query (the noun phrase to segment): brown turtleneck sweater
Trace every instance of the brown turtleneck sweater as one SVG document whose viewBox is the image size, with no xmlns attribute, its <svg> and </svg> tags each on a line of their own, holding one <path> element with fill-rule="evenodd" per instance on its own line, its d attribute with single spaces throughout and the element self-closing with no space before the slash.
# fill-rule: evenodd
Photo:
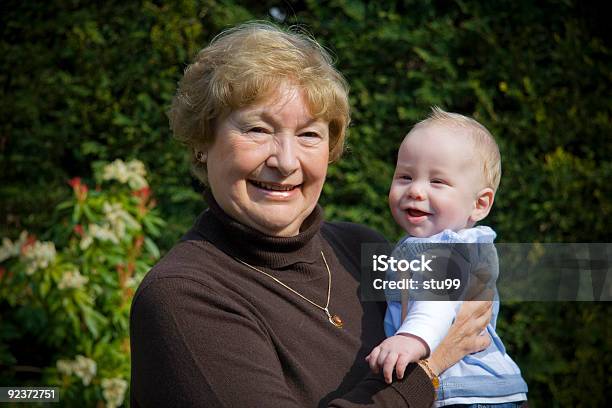
<svg viewBox="0 0 612 408">
<path fill-rule="evenodd" d="M 322 210 L 318 206 L 304 222 L 299 235 L 292 237 L 269 237 L 237 222 L 225 214 L 209 195 L 210 208 L 199 217 L 194 226 L 145 277 L 133 299 L 130 328 L 132 369 L 131 407 L 278 407 L 282 408 L 339 407 L 429 407 L 433 401 L 433 386 L 421 367 L 411 364 L 403 380 L 386 385 L 380 375 L 371 375 L 364 357 L 384 339 L 383 326 L 384 304 L 359 301 L 360 245 L 366 242 L 382 242 L 384 237 L 358 224 L 322 222 Z M 305 301 L 270 278 L 239 263 L 238 258 L 274 276 L 317 304 L 326 305 L 328 274 L 321 256 L 323 250 L 333 276 L 329 311 L 342 317 L 345 326 L 340 329 L 331 324 L 322 310 Z"/>
</svg>

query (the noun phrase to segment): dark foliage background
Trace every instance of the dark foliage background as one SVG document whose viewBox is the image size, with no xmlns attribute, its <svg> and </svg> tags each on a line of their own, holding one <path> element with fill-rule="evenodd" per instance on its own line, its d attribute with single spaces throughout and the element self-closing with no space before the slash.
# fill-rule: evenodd
<svg viewBox="0 0 612 408">
<path fill-rule="evenodd" d="M 569 0 L 526 1 L 384 1 L 333 0 L 322 5 L 314 1 L 279 1 L 187 0 L 164 3 L 156 1 L 121 1 L 91 2 L 58 0 L 53 2 L 3 1 L 0 7 L 0 89 L 0 155 L 0 234 L 14 238 L 22 228 L 42 234 L 50 228 L 52 208 L 71 191 L 65 182 L 73 176 L 91 177 L 90 162 L 118 158 L 143 160 L 151 173 L 152 186 L 168 224 L 160 243 L 167 250 L 204 206 L 189 172 L 183 149 L 172 140 L 165 113 L 182 72 L 194 54 L 222 29 L 250 19 L 263 19 L 304 26 L 337 57 L 337 65 L 350 82 L 353 117 L 346 156 L 331 168 L 321 201 L 328 219 L 361 222 L 382 231 L 391 241 L 400 235 L 387 209 L 386 197 L 393 170 L 397 146 L 411 125 L 425 116 L 431 105 L 474 116 L 497 136 L 502 152 L 504 172 L 494 211 L 486 222 L 497 230 L 501 242 L 609 242 L 611 206 L 612 60 L 607 30 L 609 11 L 601 6 Z M 503 305 L 499 330 L 528 382 L 532 407 L 563 406 L 604 406 L 612 386 L 611 306 L 605 303 L 519 303 Z"/>
</svg>

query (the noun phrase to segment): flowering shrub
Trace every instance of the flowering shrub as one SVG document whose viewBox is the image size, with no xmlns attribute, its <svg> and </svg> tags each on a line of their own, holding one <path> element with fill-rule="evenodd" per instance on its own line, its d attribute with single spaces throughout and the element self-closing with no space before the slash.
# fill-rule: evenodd
<svg viewBox="0 0 612 408">
<path fill-rule="evenodd" d="M 47 240 L 39 240 L 25 230 L 15 241 L 4 237 L 0 250 L 0 379 L 17 379 L 25 371 L 31 376 L 20 385 L 33 385 L 32 381 L 61 387 L 60 394 L 63 405 L 120 407 L 124 403 L 129 379 L 129 308 L 135 289 L 144 275 L 159 257 L 159 250 L 151 238 L 159 235 L 163 222 L 157 214 L 147 181 L 144 165 L 138 161 L 117 160 L 109 164 L 100 163 L 94 166 L 96 189 L 90 189 L 79 177 L 69 181 L 73 197 L 57 206 L 54 213 L 55 227 L 43 234 Z"/>
</svg>

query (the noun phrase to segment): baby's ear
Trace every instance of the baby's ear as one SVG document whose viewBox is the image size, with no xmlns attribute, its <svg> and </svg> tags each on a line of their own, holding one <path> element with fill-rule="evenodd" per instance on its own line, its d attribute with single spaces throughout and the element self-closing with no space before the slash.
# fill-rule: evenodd
<svg viewBox="0 0 612 408">
<path fill-rule="evenodd" d="M 470 216 L 470 220 L 475 223 L 485 218 L 489 213 L 492 207 L 494 200 L 495 192 L 490 188 L 488 187 L 483 189 L 478 192 L 476 198 L 474 208 Z"/>
</svg>

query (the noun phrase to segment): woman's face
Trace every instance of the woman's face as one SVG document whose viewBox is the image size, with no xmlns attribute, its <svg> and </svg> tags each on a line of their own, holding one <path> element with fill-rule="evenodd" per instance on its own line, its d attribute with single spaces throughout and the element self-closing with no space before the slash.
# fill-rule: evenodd
<svg viewBox="0 0 612 408">
<path fill-rule="evenodd" d="M 223 210 L 234 219 L 267 235 L 280 236 L 296 236 L 304 219 L 312 212 L 319 198 L 325 178 L 329 159 L 329 137 L 328 122 L 311 116 L 304 95 L 295 85 L 285 85 L 280 87 L 276 96 L 260 103 L 233 111 L 216 123 L 214 141 L 207 152 L 207 163 L 208 181 L 215 199 Z"/>
</svg>

